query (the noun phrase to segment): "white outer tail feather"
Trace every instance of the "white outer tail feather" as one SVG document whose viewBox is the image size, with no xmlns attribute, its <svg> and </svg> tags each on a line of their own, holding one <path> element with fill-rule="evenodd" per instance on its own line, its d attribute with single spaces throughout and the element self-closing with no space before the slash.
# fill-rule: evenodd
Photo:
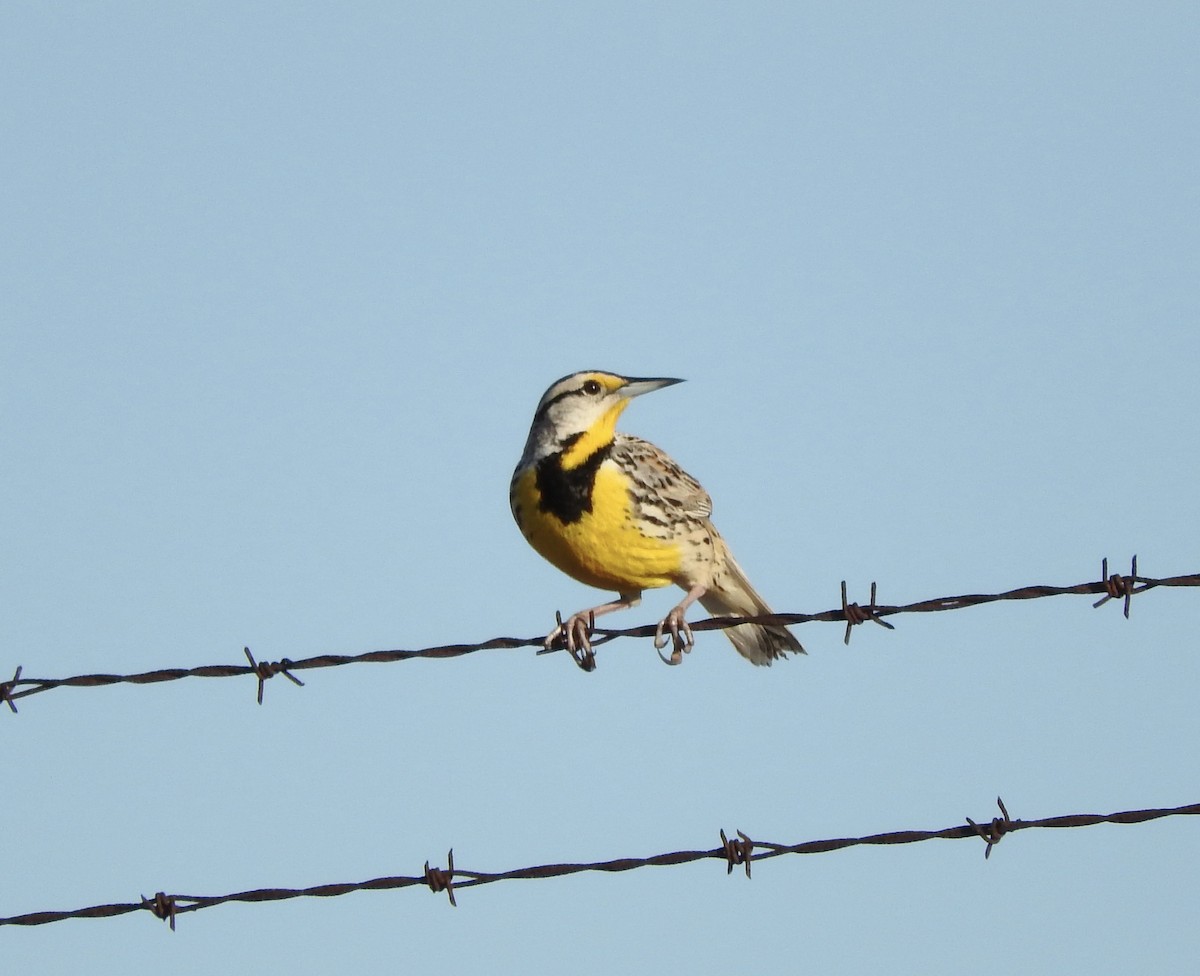
<svg viewBox="0 0 1200 976">
<path fill-rule="evenodd" d="M 717 560 L 720 568 L 709 588 L 698 602 L 713 616 L 757 616 L 771 614 L 772 610 L 753 588 L 726 546 L 723 559 Z M 789 652 L 802 654 L 806 652 L 796 637 L 782 625 L 739 624 L 724 631 L 739 653 L 753 664 L 770 666 L 773 661 Z"/>
</svg>

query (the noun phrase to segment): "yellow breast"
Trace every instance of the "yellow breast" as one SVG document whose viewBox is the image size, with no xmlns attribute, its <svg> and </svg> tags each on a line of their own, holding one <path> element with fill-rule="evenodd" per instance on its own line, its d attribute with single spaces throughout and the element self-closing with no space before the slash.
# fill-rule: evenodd
<svg viewBox="0 0 1200 976">
<path fill-rule="evenodd" d="M 606 462 L 597 469 L 591 496 L 591 508 L 575 520 L 569 522 L 543 509 L 535 471 L 532 467 L 519 477 L 513 487 L 513 506 L 523 533 L 535 550 L 556 567 L 581 582 L 602 589 L 623 592 L 670 585 L 681 567 L 678 545 L 661 540 L 648 538 L 639 530 L 631 509 L 626 477 L 614 463 Z"/>
</svg>

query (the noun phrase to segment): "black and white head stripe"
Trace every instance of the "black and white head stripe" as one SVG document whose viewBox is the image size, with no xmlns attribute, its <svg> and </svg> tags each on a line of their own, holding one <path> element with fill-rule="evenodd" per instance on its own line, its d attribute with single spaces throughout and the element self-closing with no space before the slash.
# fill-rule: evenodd
<svg viewBox="0 0 1200 976">
<path fill-rule="evenodd" d="M 564 376 L 551 385 L 539 404 L 534 416 L 534 424 L 544 419 L 554 405 L 570 397 L 597 396 L 623 385 L 624 380 L 612 374 L 607 374 L 600 371 L 587 371 Z M 610 381 L 609 385 L 602 384 L 597 377 L 606 376 Z"/>
</svg>

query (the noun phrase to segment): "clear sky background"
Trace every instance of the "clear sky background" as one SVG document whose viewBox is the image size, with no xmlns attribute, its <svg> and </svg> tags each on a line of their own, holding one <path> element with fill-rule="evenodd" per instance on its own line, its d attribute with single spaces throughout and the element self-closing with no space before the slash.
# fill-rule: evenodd
<svg viewBox="0 0 1200 976">
<path fill-rule="evenodd" d="M 1200 351 L 1200 9 L 1193 3 L 837 4 L 261 3 L 12 3 L 0 12 L 1 671 L 34 677 L 241 662 L 244 644 L 266 660 L 541 634 L 564 612 L 604 599 L 541 562 L 511 523 L 506 490 L 535 404 L 549 382 L 581 367 L 689 380 L 633 405 L 621 425 L 669 450 L 714 496 L 715 520 L 757 586 L 779 611 L 836 607 L 840 579 L 862 603 L 875 579 L 884 603 L 1099 578 L 1101 556 L 1155 577 L 1200 571 L 1196 502 Z M 720 828 L 779 843 L 990 819 L 998 793 L 1018 818 L 1200 801 L 1197 592 L 1157 590 L 1135 600 L 1131 621 L 1080 596 L 895 619 L 896 632 L 816 623 L 797 628 L 811 655 L 756 670 L 710 633 L 680 668 L 663 667 L 647 641 L 605 646 L 594 674 L 529 650 L 306 672 L 304 689 L 275 678 L 258 708 L 252 678 L 49 692 L 0 715 L 5 767 L 0 915 L 129 900 L 158 891 L 208 894 L 419 873 L 425 860 L 485 870 L 715 846 Z M 1181 818 L 1138 826 L 1019 833 L 983 859 L 983 842 L 943 842 L 769 860 L 748 880 L 718 862 L 464 890 L 457 910 L 424 889 L 212 909 L 181 917 L 176 934 L 147 914 L 0 931 L 4 969 L 15 973 L 440 972 L 1178 972 L 1196 964 L 1200 823 Z M 657 592 L 613 625 L 654 622 L 679 596 Z"/>
</svg>

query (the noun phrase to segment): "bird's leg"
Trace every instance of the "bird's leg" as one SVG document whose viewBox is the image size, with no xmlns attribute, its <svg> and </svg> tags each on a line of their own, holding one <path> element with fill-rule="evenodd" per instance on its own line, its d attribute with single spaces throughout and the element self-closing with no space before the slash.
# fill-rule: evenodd
<svg viewBox="0 0 1200 976">
<path fill-rule="evenodd" d="M 703 585 L 694 585 L 686 594 L 682 601 L 674 607 L 657 627 L 654 640 L 654 645 L 664 663 L 671 665 L 681 664 L 683 654 L 689 652 L 694 645 L 694 637 L 684 615 L 689 606 L 706 593 L 708 588 Z M 670 639 L 673 643 L 673 650 L 669 659 L 661 655 L 661 649 L 667 645 L 668 635 L 664 633 L 664 627 L 669 633 Z"/>
<path fill-rule="evenodd" d="M 574 614 L 564 622 L 561 618 L 557 626 L 547 637 L 544 643 L 544 650 L 553 651 L 555 643 L 561 640 L 572 657 L 581 668 L 589 671 L 595 669 L 595 660 L 590 641 L 590 633 L 594 626 L 595 617 L 618 610 L 631 608 L 639 604 L 641 599 L 641 591 L 619 594 L 618 599 Z"/>
</svg>

